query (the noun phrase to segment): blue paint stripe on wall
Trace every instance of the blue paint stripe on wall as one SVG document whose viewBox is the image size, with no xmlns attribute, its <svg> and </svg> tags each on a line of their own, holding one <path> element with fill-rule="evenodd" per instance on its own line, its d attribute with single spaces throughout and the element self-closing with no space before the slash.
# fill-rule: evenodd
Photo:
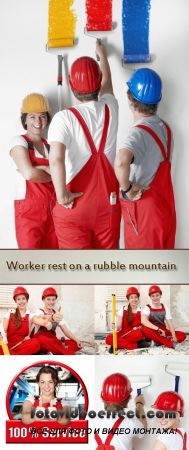
<svg viewBox="0 0 189 450">
<path fill-rule="evenodd" d="M 124 63 L 135 62 L 149 62 L 150 58 L 149 49 L 149 26 L 150 16 L 151 0 L 122 0 L 122 26 L 123 36 L 124 50 L 123 61 Z"/>
</svg>

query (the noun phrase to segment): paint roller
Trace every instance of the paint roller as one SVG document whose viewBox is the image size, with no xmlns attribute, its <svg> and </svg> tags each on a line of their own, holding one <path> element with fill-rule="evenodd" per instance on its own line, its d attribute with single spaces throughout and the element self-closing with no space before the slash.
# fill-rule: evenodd
<svg viewBox="0 0 189 450">
<path fill-rule="evenodd" d="M 84 34 L 88 36 L 97 39 L 100 45 L 101 45 L 105 32 L 109 31 L 113 31 L 115 29 L 115 25 L 112 21 L 112 0 L 86 0 L 86 7 L 87 19 L 86 26 L 84 29 Z M 101 61 L 98 55 L 97 56 L 97 61 Z"/>
<path fill-rule="evenodd" d="M 132 382 L 130 383 L 135 383 L 139 385 L 140 383 L 141 387 L 139 388 L 137 388 L 137 394 L 138 396 L 141 395 L 142 391 L 142 389 L 144 389 L 152 385 L 152 380 L 150 376 L 148 375 L 129 375 L 129 380 Z"/>
<path fill-rule="evenodd" d="M 63 78 L 62 75 L 62 65 L 65 51 L 65 47 L 72 47 L 74 44 L 74 40 L 76 24 L 77 19 L 74 11 L 70 9 L 73 3 L 73 0 L 49 0 L 48 17 L 48 41 L 46 45 L 46 51 L 57 55 L 58 63 L 58 75 L 57 79 L 58 87 L 58 110 L 61 111 L 62 109 L 61 95 Z"/>
<path fill-rule="evenodd" d="M 2 337 L 0 339 L 0 345 L 2 346 L 2 350 L 4 355 L 10 355 L 9 349 L 7 344 L 7 340 L 3 325 L 4 324 L 0 323 L 0 333 Z"/>
<path fill-rule="evenodd" d="M 177 371 L 188 371 L 189 373 L 189 363 L 186 363 L 180 362 L 176 364 L 173 362 L 169 362 L 165 367 L 165 372 L 175 377 L 175 389 L 174 389 L 177 394 L 179 389 L 180 375 L 176 375 L 173 373 L 169 371 L 171 370 L 176 371 L 178 373 Z"/>
<path fill-rule="evenodd" d="M 112 294 L 112 325 L 113 341 L 113 354 L 116 355 L 118 354 L 117 347 L 117 339 L 116 322 L 116 298 L 115 294 Z"/>
</svg>

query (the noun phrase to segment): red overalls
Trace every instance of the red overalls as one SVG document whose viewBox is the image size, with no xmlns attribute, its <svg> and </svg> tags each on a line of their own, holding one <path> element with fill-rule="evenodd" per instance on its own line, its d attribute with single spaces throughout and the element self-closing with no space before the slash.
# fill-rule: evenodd
<svg viewBox="0 0 189 450">
<path fill-rule="evenodd" d="M 98 445 L 96 448 L 96 450 L 115 450 L 115 447 L 110 445 L 111 442 L 114 436 L 113 431 L 117 428 L 119 428 L 120 424 L 123 422 L 124 418 L 124 417 L 117 419 L 113 426 L 111 430 L 113 432 L 110 432 L 105 440 L 104 445 L 102 441 L 102 440 L 98 434 L 96 433 L 94 436 L 96 441 Z"/>
<path fill-rule="evenodd" d="M 58 410 L 62 409 L 62 405 L 63 407 L 61 400 L 62 400 L 61 398 L 57 398 L 56 400 L 56 404 L 54 405 L 53 406 Z M 33 405 L 33 407 L 41 406 L 38 404 L 40 403 L 40 397 L 39 395 L 35 395 Z M 45 408 L 50 406 L 50 402 L 45 402 L 47 403 L 42 403 L 41 407 L 42 406 L 43 407 Z"/>
<path fill-rule="evenodd" d="M 11 350 L 12 346 L 13 347 L 20 342 L 26 337 L 29 335 L 29 314 L 27 314 L 23 317 L 21 318 L 22 324 L 21 328 L 17 330 L 15 329 L 14 314 L 15 313 L 10 313 L 9 324 L 8 323 L 7 336 L 9 350 L 11 355 L 29 355 L 37 353 L 40 349 L 40 345 L 37 339 L 33 338 L 25 341 L 19 344 L 18 346 Z M 0 354 L 3 354 L 1 347 L 0 349 Z"/>
<path fill-rule="evenodd" d="M 80 350 L 79 349 L 76 342 L 72 340 L 66 339 L 65 338 L 64 343 L 60 342 L 62 341 L 56 337 L 56 333 L 55 331 L 57 326 L 57 322 L 52 322 L 52 328 L 51 330 L 47 330 L 46 328 L 42 326 L 40 327 L 38 332 L 34 335 L 37 340 L 39 341 L 41 348 L 42 351 L 46 352 L 50 351 L 54 354 L 60 355 L 58 354 L 67 355 L 74 355 L 76 351 Z M 42 309 L 40 310 L 43 311 L 44 315 L 45 315 L 49 314 Z M 55 313 L 54 309 L 52 313 Z"/>
<path fill-rule="evenodd" d="M 154 330 L 149 328 L 145 326 L 143 326 L 142 330 L 145 337 L 167 347 L 172 348 L 173 346 L 173 340 L 169 338 L 173 337 L 172 336 L 170 332 L 166 327 L 165 319 L 166 315 L 166 311 L 164 306 L 165 305 L 161 304 L 161 308 L 152 308 L 152 306 L 148 304 L 149 305 L 147 305 L 150 310 L 150 314 L 149 318 L 150 322 L 165 332 L 167 337 L 161 336 L 157 330 Z M 183 342 L 186 338 L 186 334 L 182 332 L 178 331 L 174 331 L 178 342 Z"/>
<path fill-rule="evenodd" d="M 174 429 L 174 431 L 175 431 L 179 434 L 180 434 L 183 440 L 183 450 L 187 450 L 187 434 L 185 431 L 184 436 L 182 433 L 180 429 Z"/>
<path fill-rule="evenodd" d="M 26 192 L 25 199 L 21 200 L 14 200 L 15 212 L 15 219 L 16 237 L 19 249 L 57 249 L 58 245 L 53 222 L 51 210 L 54 204 L 55 196 L 54 188 L 52 182 L 44 183 L 36 183 L 25 180 L 26 184 Z M 21 136 L 28 142 L 28 152 L 30 160 L 33 166 L 37 167 L 42 165 L 47 166 L 49 165 L 49 160 L 43 157 L 38 159 L 35 155 L 33 143 L 24 135 Z M 50 147 L 45 139 L 41 138 L 48 151 Z"/>
<path fill-rule="evenodd" d="M 60 249 L 117 249 L 119 239 L 120 231 L 121 209 L 119 201 L 119 186 L 113 169 L 104 152 L 109 124 L 109 108 L 105 104 L 105 121 L 100 146 L 98 152 L 96 148 L 86 123 L 76 108 L 69 109 L 76 117 L 82 128 L 91 150 L 91 157 L 81 170 L 70 183 L 66 186 L 68 190 L 74 193 L 79 192 L 83 192 L 83 196 L 74 200 L 74 204 L 72 209 L 67 209 L 57 203 L 53 211 L 53 215 L 56 232 Z M 118 202 L 114 205 L 110 205 L 110 194 L 116 192 Z"/>
<path fill-rule="evenodd" d="M 117 348 L 124 348 L 130 350 L 136 349 L 137 347 L 137 341 L 138 341 L 142 340 L 143 336 L 143 334 L 142 329 L 134 329 L 136 330 L 132 329 L 141 325 L 141 312 L 139 311 L 135 313 L 132 313 L 132 316 L 133 320 L 132 324 L 129 324 L 127 318 L 127 312 L 128 311 L 123 308 L 123 316 L 122 329 L 118 332 L 117 333 Z M 113 334 L 111 334 L 106 337 L 105 341 L 107 345 L 109 345 L 113 346 Z"/>
<path fill-rule="evenodd" d="M 150 134 L 154 138 L 162 153 L 164 161 L 160 163 L 159 167 L 150 185 L 150 190 L 145 192 L 138 201 L 129 201 L 122 198 L 121 199 L 122 214 L 124 219 L 124 232 L 125 248 L 130 249 L 173 249 L 174 245 L 176 229 L 176 216 L 174 200 L 174 196 L 171 178 L 171 165 L 170 160 L 171 138 L 171 131 L 168 125 L 164 122 L 163 122 L 167 130 L 167 156 L 163 143 L 152 129 L 144 125 L 137 125 L 138 128 L 141 128 Z"/>
</svg>

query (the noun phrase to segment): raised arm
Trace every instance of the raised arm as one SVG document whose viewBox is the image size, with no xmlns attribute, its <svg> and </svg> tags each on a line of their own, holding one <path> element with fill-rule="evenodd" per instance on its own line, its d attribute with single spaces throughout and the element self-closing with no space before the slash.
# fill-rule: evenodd
<svg viewBox="0 0 189 450">
<path fill-rule="evenodd" d="M 10 154 L 14 161 L 17 167 L 19 172 L 21 173 L 25 180 L 31 181 L 35 183 L 43 183 L 50 182 L 51 180 L 51 176 L 45 172 L 45 167 L 44 170 L 40 170 L 37 168 L 32 166 L 28 153 L 27 149 L 23 146 L 19 145 L 17 145 L 10 150 Z M 40 169 L 43 167 L 41 166 L 40 165 Z"/>
<path fill-rule="evenodd" d="M 99 44 L 99 42 L 97 39 L 96 44 L 96 54 L 99 56 L 100 60 L 100 68 L 102 72 L 102 81 L 100 93 L 100 97 L 103 95 L 108 93 L 114 95 L 113 92 L 113 87 L 112 83 L 111 72 L 109 64 L 107 57 L 106 48 L 103 44 Z"/>
</svg>

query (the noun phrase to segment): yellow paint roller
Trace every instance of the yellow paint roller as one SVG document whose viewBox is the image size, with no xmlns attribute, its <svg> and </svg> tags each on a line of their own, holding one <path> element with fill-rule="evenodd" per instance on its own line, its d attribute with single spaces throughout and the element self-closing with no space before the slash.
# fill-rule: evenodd
<svg viewBox="0 0 189 450">
<path fill-rule="evenodd" d="M 48 42 L 47 44 L 49 48 L 65 47 L 69 47 L 74 45 L 74 40 L 76 24 L 77 19 L 76 15 L 74 11 L 70 9 L 73 4 L 73 0 L 49 0 L 48 19 Z"/>
<path fill-rule="evenodd" d="M 4 329 L 2 323 L 0 323 L 0 344 L 2 347 L 2 348 L 4 355 L 10 355 L 9 349 L 7 344 L 6 341 L 6 337 Z"/>
<path fill-rule="evenodd" d="M 76 25 L 77 17 L 75 13 L 71 8 L 74 0 L 49 0 L 48 17 L 48 39 L 46 47 L 46 51 L 57 55 L 58 61 L 58 75 L 57 79 L 58 87 L 58 110 L 61 111 L 62 109 L 61 95 L 62 83 L 63 78 L 62 75 L 62 70 L 63 56 L 65 51 L 65 47 L 71 47 L 74 45 L 74 41 Z"/>
<path fill-rule="evenodd" d="M 113 341 L 113 354 L 116 355 L 118 354 L 117 347 L 117 332 L 115 326 L 116 328 L 116 297 L 113 293 L 112 295 L 112 325 Z"/>
</svg>

